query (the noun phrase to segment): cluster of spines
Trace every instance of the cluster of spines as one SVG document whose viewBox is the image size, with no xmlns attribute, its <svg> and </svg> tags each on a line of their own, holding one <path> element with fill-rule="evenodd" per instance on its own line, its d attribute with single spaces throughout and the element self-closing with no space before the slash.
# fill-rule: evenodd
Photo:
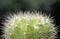
<svg viewBox="0 0 60 39">
<path fill-rule="evenodd" d="M 54 39 L 55 35 L 56 35 L 56 31 L 53 23 L 52 22 L 51 24 L 52 20 L 53 19 L 49 18 L 50 17 L 42 14 L 40 14 L 37 12 L 34 13 L 34 12 L 29 13 L 31 12 L 24 12 L 24 15 L 21 11 L 19 14 L 15 14 L 12 16 L 7 18 L 9 19 L 5 21 L 7 21 L 7 22 L 3 24 L 5 25 L 4 29 L 4 33 L 5 39 Z"/>
</svg>

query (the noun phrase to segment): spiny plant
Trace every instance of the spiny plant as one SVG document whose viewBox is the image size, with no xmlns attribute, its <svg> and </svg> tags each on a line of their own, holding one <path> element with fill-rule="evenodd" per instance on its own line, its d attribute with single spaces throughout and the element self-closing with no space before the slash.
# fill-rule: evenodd
<svg viewBox="0 0 60 39">
<path fill-rule="evenodd" d="M 4 33 L 5 39 L 54 39 L 57 32 L 56 33 L 56 28 L 54 26 L 53 21 L 51 17 L 43 14 L 38 14 L 42 12 L 23 12 L 25 13 L 21 12 L 19 14 L 15 14 L 12 16 L 11 16 L 6 17 L 9 19 L 5 21 L 7 22 L 4 22 L 5 27 L 4 28 Z"/>
</svg>

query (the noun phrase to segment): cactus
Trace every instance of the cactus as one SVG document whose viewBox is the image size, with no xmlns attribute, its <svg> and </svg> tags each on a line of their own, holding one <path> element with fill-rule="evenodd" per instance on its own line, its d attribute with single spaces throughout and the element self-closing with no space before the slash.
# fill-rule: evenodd
<svg viewBox="0 0 60 39">
<path fill-rule="evenodd" d="M 7 22 L 4 22 L 5 27 L 4 28 L 4 33 L 5 39 L 54 39 L 56 34 L 56 31 L 54 26 L 53 21 L 50 17 L 42 14 L 39 14 L 39 12 L 34 12 L 36 13 L 32 12 L 24 12 L 24 15 L 21 11 L 19 14 L 14 14 L 13 16 L 7 17 L 9 19 L 5 21 Z"/>
</svg>

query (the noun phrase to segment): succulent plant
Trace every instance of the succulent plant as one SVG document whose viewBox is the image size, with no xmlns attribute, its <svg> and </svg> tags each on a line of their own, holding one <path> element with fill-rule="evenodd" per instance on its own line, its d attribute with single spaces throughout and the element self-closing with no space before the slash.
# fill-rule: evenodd
<svg viewBox="0 0 60 39">
<path fill-rule="evenodd" d="M 4 28 L 4 33 L 5 39 L 54 39 L 57 32 L 56 32 L 53 22 L 52 18 L 48 16 L 43 14 L 39 14 L 39 12 L 23 12 L 25 13 L 21 12 L 19 14 L 15 14 L 12 16 L 8 16 L 7 18 L 9 19 L 5 21 L 7 22 L 4 22 L 5 27 Z M 40 13 L 41 13 L 41 12 L 40 11 Z"/>
</svg>

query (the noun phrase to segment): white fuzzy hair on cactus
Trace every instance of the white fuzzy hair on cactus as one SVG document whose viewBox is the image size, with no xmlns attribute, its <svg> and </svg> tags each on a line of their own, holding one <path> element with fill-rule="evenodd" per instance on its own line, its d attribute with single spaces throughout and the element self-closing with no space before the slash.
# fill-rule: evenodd
<svg viewBox="0 0 60 39">
<path fill-rule="evenodd" d="M 7 22 L 4 22 L 4 26 L 5 25 L 3 32 L 4 30 L 4 33 L 5 39 L 53 39 L 57 36 L 54 36 L 57 34 L 56 29 L 57 28 L 53 26 L 55 26 L 55 24 L 53 24 L 53 19 L 49 16 L 45 15 L 47 14 L 42 14 L 42 12 L 26 12 L 22 13 L 24 12 L 18 12 L 20 13 L 16 14 L 6 17 L 9 19 L 5 21 Z M 41 14 L 40 15 L 40 13 L 41 13 Z"/>
</svg>

